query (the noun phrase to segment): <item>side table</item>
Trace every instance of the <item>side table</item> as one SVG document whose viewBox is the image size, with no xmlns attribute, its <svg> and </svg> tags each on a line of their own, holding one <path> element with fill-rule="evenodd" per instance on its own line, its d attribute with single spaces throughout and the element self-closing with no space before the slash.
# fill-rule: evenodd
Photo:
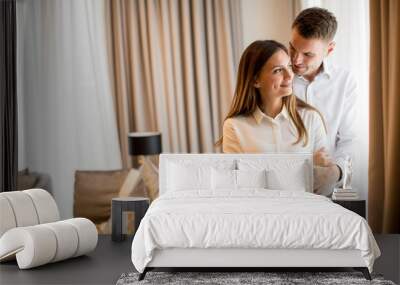
<svg viewBox="0 0 400 285">
<path fill-rule="evenodd" d="M 366 200 L 332 200 L 333 202 L 342 206 L 343 207 L 356 213 L 365 219 L 366 217 Z"/>
<path fill-rule="evenodd" d="M 123 217 L 123 213 L 126 211 L 131 211 L 135 213 L 135 231 L 138 229 L 139 225 L 147 210 L 149 206 L 149 199 L 142 197 L 127 197 L 125 198 L 112 198 L 112 241 L 121 241 L 125 239 L 125 235 L 123 233 L 123 223 L 122 225 Z"/>
</svg>

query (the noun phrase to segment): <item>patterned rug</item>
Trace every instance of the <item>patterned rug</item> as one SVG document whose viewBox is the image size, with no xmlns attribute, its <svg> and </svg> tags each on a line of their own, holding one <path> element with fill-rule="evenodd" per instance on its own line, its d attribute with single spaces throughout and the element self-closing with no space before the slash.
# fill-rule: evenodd
<svg viewBox="0 0 400 285">
<path fill-rule="evenodd" d="M 149 284 L 155 284 L 159 285 L 168 284 L 176 285 L 193 284 L 211 284 L 215 285 L 220 284 L 224 285 L 243 284 L 269 284 L 273 285 L 282 284 L 286 285 L 299 284 L 327 284 L 331 285 L 360 284 L 380 284 L 395 285 L 393 281 L 384 280 L 381 275 L 372 275 L 373 281 L 366 280 L 361 272 L 148 272 L 144 280 L 138 281 L 139 273 L 132 273 L 122 274 L 116 284 L 118 285 Z"/>
</svg>

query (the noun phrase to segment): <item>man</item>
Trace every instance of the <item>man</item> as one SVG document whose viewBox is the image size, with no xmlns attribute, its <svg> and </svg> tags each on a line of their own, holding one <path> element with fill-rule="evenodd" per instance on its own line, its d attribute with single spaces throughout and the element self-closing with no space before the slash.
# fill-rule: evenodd
<svg viewBox="0 0 400 285">
<path fill-rule="evenodd" d="M 344 166 L 346 157 L 353 157 L 353 146 L 355 138 L 354 124 L 356 117 L 357 84 L 353 78 L 348 72 L 329 63 L 327 57 L 331 54 L 335 47 L 334 37 L 337 29 L 337 22 L 335 16 L 326 9 L 318 8 L 309 8 L 301 12 L 293 22 L 291 39 L 289 47 L 293 70 L 295 74 L 293 82 L 293 91 L 295 95 L 318 109 L 324 117 L 326 124 L 329 150 L 320 150 L 314 158 L 329 160 L 327 153 L 333 154 L 333 163 L 327 163 L 327 168 L 317 172 L 315 188 L 319 188 L 322 184 L 331 184 L 337 182 L 339 186 L 342 181 Z M 328 190 L 324 189 L 322 193 L 328 195 L 332 187 Z"/>
</svg>

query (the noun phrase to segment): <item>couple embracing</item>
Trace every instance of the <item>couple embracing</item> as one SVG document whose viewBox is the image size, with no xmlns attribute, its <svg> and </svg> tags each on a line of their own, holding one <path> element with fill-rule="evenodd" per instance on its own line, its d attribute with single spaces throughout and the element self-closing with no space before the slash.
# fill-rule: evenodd
<svg viewBox="0 0 400 285">
<path fill-rule="evenodd" d="M 353 156 L 352 149 L 355 137 L 353 124 L 356 117 L 356 105 L 357 88 L 356 83 L 350 73 L 329 63 L 327 59 L 335 47 L 334 37 L 337 29 L 337 22 L 335 16 L 327 10 L 320 8 L 309 8 L 301 12 L 293 22 L 289 47 L 273 40 L 255 41 L 245 49 L 240 60 L 234 97 L 228 114 L 224 122 L 222 138 L 216 144 L 222 144 L 223 152 L 228 153 L 304 152 L 312 152 L 314 160 L 314 191 L 319 194 L 330 195 L 333 185 L 341 186 L 346 158 Z"/>
</svg>

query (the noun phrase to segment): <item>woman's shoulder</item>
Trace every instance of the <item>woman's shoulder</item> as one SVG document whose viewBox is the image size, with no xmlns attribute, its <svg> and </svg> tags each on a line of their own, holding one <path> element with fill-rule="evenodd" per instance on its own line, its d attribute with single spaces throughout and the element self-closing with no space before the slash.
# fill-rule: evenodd
<svg viewBox="0 0 400 285">
<path fill-rule="evenodd" d="M 232 131 L 236 132 L 240 132 L 250 129 L 248 128 L 253 128 L 255 124 L 255 120 L 253 116 L 251 115 L 241 115 L 233 117 L 232 117 L 225 120 L 223 126 L 223 132 L 232 132 Z"/>
<path fill-rule="evenodd" d="M 310 108 L 306 107 L 302 107 L 297 110 L 299 110 L 299 114 L 302 116 L 307 117 L 312 117 L 314 118 L 320 116 L 319 112 L 315 109 Z"/>
<path fill-rule="evenodd" d="M 322 115 L 320 112 L 315 109 L 314 109 L 303 107 L 304 108 L 300 108 L 299 113 L 303 120 L 311 123 L 318 123 L 318 124 L 323 121 Z"/>
<path fill-rule="evenodd" d="M 230 126 L 240 124 L 248 121 L 251 116 L 252 118 L 252 115 L 240 115 L 232 117 L 226 119 L 224 122 L 224 126 L 226 125 Z"/>
</svg>

